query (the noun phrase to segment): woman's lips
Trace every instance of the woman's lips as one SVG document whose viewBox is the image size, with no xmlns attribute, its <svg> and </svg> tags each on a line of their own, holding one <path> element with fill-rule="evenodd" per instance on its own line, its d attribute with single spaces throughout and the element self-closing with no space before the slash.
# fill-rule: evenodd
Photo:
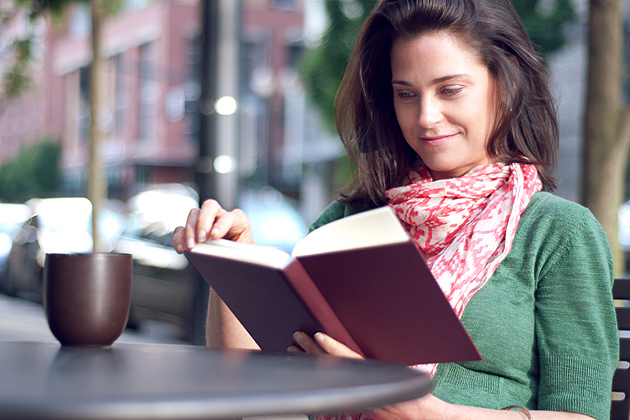
<svg viewBox="0 0 630 420">
<path fill-rule="evenodd" d="M 450 134 L 446 135 L 430 136 L 420 137 L 420 141 L 421 140 L 430 146 L 437 146 L 447 142 L 456 136 L 458 134 Z"/>
</svg>

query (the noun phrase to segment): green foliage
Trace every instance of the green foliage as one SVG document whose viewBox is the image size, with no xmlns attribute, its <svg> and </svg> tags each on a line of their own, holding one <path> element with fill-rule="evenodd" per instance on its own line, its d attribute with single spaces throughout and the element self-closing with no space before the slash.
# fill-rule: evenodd
<svg viewBox="0 0 630 420">
<path fill-rule="evenodd" d="M 32 87 L 32 80 L 27 76 L 27 72 L 24 71 L 24 66 L 15 63 L 4 75 L 3 88 L 3 101 L 6 101 L 18 98 L 21 94 L 23 92 Z"/>
<path fill-rule="evenodd" d="M 17 99 L 24 92 L 32 87 L 30 72 L 32 60 L 32 43 L 33 33 L 13 42 L 12 46 L 14 62 L 5 73 L 0 81 L 1 88 L 0 105 L 0 118 L 4 107 L 9 100 Z M 44 14 L 50 13 L 59 20 L 66 6 L 72 3 L 84 3 L 98 1 L 107 15 L 114 13 L 122 7 L 122 0 L 15 0 L 14 10 L 4 9 L 0 12 L 0 26 L 4 20 L 10 18 L 19 10 L 27 12 L 31 23 Z"/>
<path fill-rule="evenodd" d="M 31 38 L 14 41 L 12 46 L 15 53 L 15 60 L 4 76 L 2 93 L 5 100 L 10 100 L 19 97 L 21 93 L 31 87 L 31 80 L 28 76 L 29 65 L 32 57 L 31 50 Z"/>
<path fill-rule="evenodd" d="M 310 98 L 322 111 L 322 115 L 329 127 L 334 128 L 334 98 L 342 77 L 361 25 L 377 1 L 373 0 L 324 0 L 329 25 L 323 35 L 319 46 L 306 52 L 300 67 L 300 71 L 305 81 Z M 576 19 L 570 0 L 556 0 L 549 5 L 549 1 L 539 0 L 511 0 L 514 7 L 521 18 L 537 50 L 544 55 L 548 55 L 560 49 L 565 42 L 563 31 L 565 25 Z"/>
<path fill-rule="evenodd" d="M 322 36 L 321 43 L 319 47 L 307 51 L 304 56 L 299 68 L 304 78 L 311 99 L 322 111 L 323 118 L 332 130 L 334 117 L 334 97 L 348 62 L 351 51 L 355 44 L 360 26 L 376 3 L 376 0 L 325 0 L 324 2 L 329 23 L 328 27 Z"/>
<path fill-rule="evenodd" d="M 24 202 L 31 198 L 42 197 L 52 194 L 59 189 L 61 182 L 61 173 L 59 165 L 61 150 L 58 142 L 52 139 L 44 139 L 24 150 L 15 158 L 5 163 L 0 166 L 0 200 L 8 202 Z"/>
<path fill-rule="evenodd" d="M 538 0 L 510 0 L 522 21 L 537 51 L 545 57 L 557 51 L 565 44 L 566 40 L 563 30 L 566 24 L 575 21 L 576 17 L 571 0 L 555 0 L 549 9 L 543 8 L 541 4 L 549 2 Z"/>
<path fill-rule="evenodd" d="M 30 75 L 31 71 L 33 34 L 30 30 L 23 38 L 14 40 L 9 50 L 2 53 L 11 59 L 11 65 L 2 76 L 0 83 L 0 118 L 9 101 L 19 98 L 21 94 L 29 89 L 33 86 Z M 4 24 L 4 20 L 11 18 L 20 11 L 27 13 L 31 22 L 35 21 L 38 18 L 45 12 L 51 12 L 56 15 L 62 14 L 63 6 L 73 0 L 16 0 L 13 4 L 13 8 L 5 8 L 0 15 L 0 25 Z"/>
<path fill-rule="evenodd" d="M 86 0 L 18 0 L 17 4 L 31 11 L 31 17 L 50 11 L 54 14 L 61 14 L 66 4 L 71 2 L 82 1 L 88 1 Z"/>
</svg>

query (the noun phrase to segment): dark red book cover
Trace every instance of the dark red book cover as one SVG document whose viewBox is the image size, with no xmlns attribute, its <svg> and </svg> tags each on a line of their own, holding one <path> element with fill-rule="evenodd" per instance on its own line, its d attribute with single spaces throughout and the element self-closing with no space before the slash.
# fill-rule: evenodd
<svg viewBox="0 0 630 420">
<path fill-rule="evenodd" d="M 481 356 L 426 265 L 415 245 L 390 210 L 383 208 L 342 219 L 321 228 L 306 237 L 294 252 L 294 256 L 264 247 L 221 240 L 199 245 L 185 254 L 240 321 L 261 348 L 268 351 L 284 351 L 293 343 L 292 334 L 299 330 L 312 335 L 321 330 L 366 357 L 410 365 L 426 363 L 481 360 Z"/>
<path fill-rule="evenodd" d="M 298 258 L 313 281 L 366 357 L 413 365 L 421 363 L 470 361 L 481 359 L 478 351 L 412 242 L 308 256 Z"/>
<path fill-rule="evenodd" d="M 361 350 L 355 343 L 325 300 L 314 286 L 299 261 L 293 261 L 283 268 L 273 267 L 193 252 L 186 252 L 187 257 L 226 304 L 257 343 L 263 350 L 284 352 L 293 342 L 292 334 L 298 331 L 303 331 L 311 335 L 321 331 L 342 342 L 361 355 Z"/>
</svg>

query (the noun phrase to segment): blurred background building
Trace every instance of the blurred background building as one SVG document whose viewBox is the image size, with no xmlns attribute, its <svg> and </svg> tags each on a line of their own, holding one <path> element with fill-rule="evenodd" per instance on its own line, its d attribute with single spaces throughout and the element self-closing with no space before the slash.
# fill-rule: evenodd
<svg viewBox="0 0 630 420">
<path fill-rule="evenodd" d="M 107 136 L 101 151 L 106 167 L 110 198 L 126 200 L 145 185 L 169 183 L 193 184 L 199 156 L 199 107 L 202 9 L 199 0 L 153 1 L 127 1 L 124 10 L 108 20 L 104 29 L 104 52 L 108 65 L 106 111 L 99 122 Z M 309 104 L 295 67 L 305 46 L 308 3 L 303 0 L 244 0 L 234 2 L 238 21 L 238 60 L 225 70 L 236 79 L 237 130 L 220 130 L 218 142 L 232 142 L 235 153 L 221 170 L 238 174 L 236 188 L 269 185 L 291 198 L 305 200 L 304 207 L 308 219 L 315 217 L 332 195 L 326 167 L 343 152 L 328 129 L 321 128 L 315 109 Z M 38 22 L 36 73 L 32 76 L 37 88 L 24 93 L 20 101 L 11 102 L 0 118 L 0 162 L 13 158 L 28 145 L 44 138 L 58 139 L 62 147 L 63 194 L 84 195 L 89 153 L 88 73 L 91 57 L 90 11 L 86 5 L 75 5 L 63 15 L 63 25 L 49 20 Z M 15 16 L 13 28 L 3 28 L 0 35 L 5 43 L 20 35 L 20 25 L 27 25 L 26 16 Z"/>
</svg>

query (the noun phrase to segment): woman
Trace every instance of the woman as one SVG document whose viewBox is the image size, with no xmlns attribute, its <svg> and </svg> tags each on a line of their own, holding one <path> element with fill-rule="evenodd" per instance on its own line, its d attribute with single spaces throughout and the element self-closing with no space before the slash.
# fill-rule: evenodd
<svg viewBox="0 0 630 420">
<path fill-rule="evenodd" d="M 556 185 L 551 173 L 556 161 L 557 133 L 554 108 L 548 89 L 547 74 L 508 0 L 381 0 L 363 26 L 337 98 L 337 128 L 352 161 L 356 164 L 356 183 L 351 193 L 332 203 L 312 227 L 382 204 L 392 206 L 418 245 L 432 271 L 483 356 L 483 361 L 429 366 L 435 385 L 432 393 L 420 399 L 358 413 L 321 416 L 342 419 L 580 419 L 609 417 L 611 380 L 618 358 L 618 340 L 611 290 L 613 272 L 609 247 L 601 227 L 585 208 L 549 194 Z M 190 214 L 186 227 L 177 229 L 175 243 L 180 252 L 210 237 L 252 242 L 247 216 L 238 210 L 228 212 L 212 200 Z M 208 322 L 208 345 L 255 348 L 255 344 L 218 298 L 211 295 Z M 297 332 L 295 350 L 358 358 L 351 350 L 320 332 L 313 337 Z"/>
</svg>

